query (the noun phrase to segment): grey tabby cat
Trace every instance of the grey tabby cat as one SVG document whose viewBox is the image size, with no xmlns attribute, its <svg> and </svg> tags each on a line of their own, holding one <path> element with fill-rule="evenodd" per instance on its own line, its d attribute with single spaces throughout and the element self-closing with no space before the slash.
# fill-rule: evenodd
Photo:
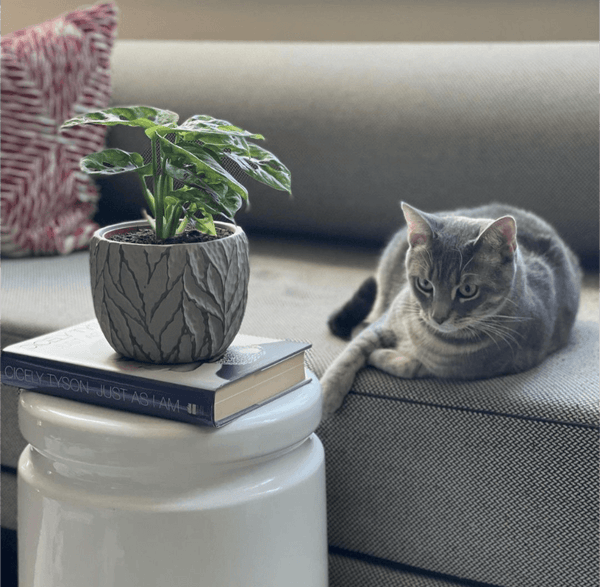
<svg viewBox="0 0 600 587">
<path fill-rule="evenodd" d="M 478 379 L 520 372 L 537 365 L 548 355 L 566 344 L 578 309 L 581 275 L 577 259 L 551 226 L 534 214 L 510 206 L 495 204 L 443 213 L 427 214 L 403 203 L 402 207 L 407 225 L 397 233 L 383 252 L 375 278 L 366 281 L 352 299 L 329 320 L 332 333 L 345 338 L 365 319 L 369 323 L 330 366 L 321 379 L 325 413 L 331 413 L 340 407 L 359 369 L 367 364 L 401 378 L 434 377 L 460 379 Z"/>
</svg>

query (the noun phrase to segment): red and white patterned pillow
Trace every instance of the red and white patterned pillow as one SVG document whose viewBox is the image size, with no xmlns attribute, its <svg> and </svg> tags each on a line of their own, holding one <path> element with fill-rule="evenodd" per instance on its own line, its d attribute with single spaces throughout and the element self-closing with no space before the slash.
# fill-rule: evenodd
<svg viewBox="0 0 600 587">
<path fill-rule="evenodd" d="M 58 128 L 67 119 L 85 112 L 107 107 L 111 94 L 110 55 L 116 33 L 117 9 L 113 2 L 71 12 L 37 26 L 33 26 L 3 37 L 1 41 L 1 187 L 1 243 L 3 256 L 20 256 L 57 253 L 65 254 L 87 245 L 97 225 L 92 222 L 99 194 L 92 179 L 79 170 L 79 161 L 82 156 L 104 148 L 106 128 L 89 126 L 73 128 L 61 133 Z"/>
</svg>

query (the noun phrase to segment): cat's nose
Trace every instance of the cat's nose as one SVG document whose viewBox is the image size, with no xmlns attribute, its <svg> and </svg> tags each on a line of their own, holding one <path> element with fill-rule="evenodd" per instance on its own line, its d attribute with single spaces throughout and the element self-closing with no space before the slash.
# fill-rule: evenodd
<svg viewBox="0 0 600 587">
<path fill-rule="evenodd" d="M 438 300 L 440 299 L 434 301 L 431 310 L 431 319 L 435 321 L 439 326 L 448 319 L 451 312 L 451 307 L 449 302 L 445 300 Z"/>
<path fill-rule="evenodd" d="M 436 305 L 431 313 L 431 319 L 440 325 L 446 321 L 449 317 L 450 312 L 448 307 L 440 305 Z"/>
</svg>

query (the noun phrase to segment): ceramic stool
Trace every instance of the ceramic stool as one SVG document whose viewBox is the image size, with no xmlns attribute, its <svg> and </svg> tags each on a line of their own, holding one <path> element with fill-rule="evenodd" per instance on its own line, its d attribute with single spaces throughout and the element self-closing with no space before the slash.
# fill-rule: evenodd
<svg viewBox="0 0 600 587">
<path fill-rule="evenodd" d="M 20 396 L 19 421 L 23 436 L 30 443 L 20 457 L 18 472 L 18 521 L 20 587 L 200 587 L 325 587 L 327 583 L 327 552 L 324 457 L 323 448 L 314 431 L 321 417 L 320 387 L 314 374 L 312 382 L 216 430 L 122 412 L 24 391 Z"/>
</svg>

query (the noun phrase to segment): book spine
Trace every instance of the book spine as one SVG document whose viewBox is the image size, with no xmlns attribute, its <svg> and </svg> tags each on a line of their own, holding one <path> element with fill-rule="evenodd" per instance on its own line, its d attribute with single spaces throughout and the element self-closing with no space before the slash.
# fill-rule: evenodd
<svg viewBox="0 0 600 587">
<path fill-rule="evenodd" d="M 194 390 L 185 394 L 173 386 L 160 389 L 155 385 L 139 385 L 130 380 L 121 380 L 117 377 L 99 377 L 49 365 L 40 365 L 21 358 L 3 353 L 2 362 L 1 380 L 3 384 L 45 394 L 114 409 L 190 423 L 215 426 L 213 401 L 209 403 L 199 394 L 194 396 Z"/>
</svg>

